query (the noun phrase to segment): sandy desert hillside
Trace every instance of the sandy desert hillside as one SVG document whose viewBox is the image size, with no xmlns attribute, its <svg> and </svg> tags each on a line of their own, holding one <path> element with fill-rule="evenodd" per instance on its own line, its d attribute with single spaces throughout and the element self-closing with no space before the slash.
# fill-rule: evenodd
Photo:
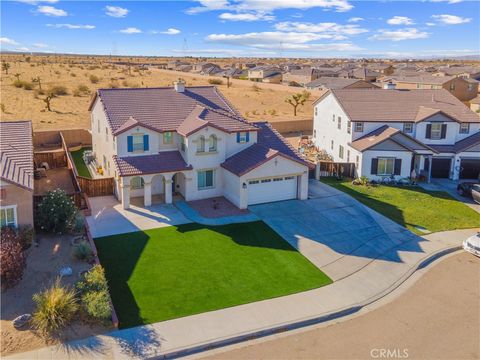
<svg viewBox="0 0 480 360">
<path fill-rule="evenodd" d="M 93 93 L 99 88 L 120 87 L 157 87 L 170 86 L 180 76 L 186 80 L 187 86 L 200 85 L 208 85 L 212 77 L 155 69 L 151 70 L 108 64 L 106 58 L 85 57 L 76 59 L 69 57 L 10 55 L 3 54 L 1 60 L 9 64 L 8 74 L 2 69 L 0 83 L 1 87 L 2 121 L 25 119 L 32 120 L 35 129 L 89 128 L 90 118 L 88 107 Z M 245 117 L 254 121 L 265 120 L 273 122 L 296 119 L 312 119 L 312 102 L 320 95 L 314 92 L 305 105 L 299 107 L 297 117 L 293 117 L 293 108 L 285 102 L 285 97 L 302 90 L 281 85 L 271 84 L 257 84 L 244 80 L 235 80 L 231 86 L 227 89 L 226 80 L 222 79 L 223 84 L 217 86 Z M 51 100 L 51 111 L 47 111 L 44 99 L 49 89 L 55 89 L 58 95 Z"/>
</svg>

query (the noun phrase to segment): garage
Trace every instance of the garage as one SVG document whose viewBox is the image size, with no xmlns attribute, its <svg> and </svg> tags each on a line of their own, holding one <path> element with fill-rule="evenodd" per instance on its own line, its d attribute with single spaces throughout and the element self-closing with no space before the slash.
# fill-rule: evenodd
<svg viewBox="0 0 480 360">
<path fill-rule="evenodd" d="M 480 159 L 471 159 L 463 158 L 465 159 L 461 159 L 460 166 L 460 179 L 478 179 L 480 174 Z"/>
<path fill-rule="evenodd" d="M 433 158 L 432 161 L 431 177 L 434 178 L 449 178 L 450 174 L 451 162 L 451 158 Z"/>
<path fill-rule="evenodd" d="M 253 179 L 248 181 L 248 205 L 252 205 L 270 202 L 288 200 L 297 198 L 297 176 L 278 176 L 280 177 L 275 177 L 259 179 Z"/>
</svg>

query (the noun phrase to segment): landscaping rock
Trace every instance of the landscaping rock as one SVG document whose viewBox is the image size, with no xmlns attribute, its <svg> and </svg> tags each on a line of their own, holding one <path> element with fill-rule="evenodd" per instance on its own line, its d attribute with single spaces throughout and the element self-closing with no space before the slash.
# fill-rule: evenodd
<svg viewBox="0 0 480 360">
<path fill-rule="evenodd" d="M 19 329 L 26 325 L 31 319 L 32 317 L 32 315 L 28 313 L 21 315 L 16 318 L 12 321 L 13 326 L 17 329 Z"/>
</svg>

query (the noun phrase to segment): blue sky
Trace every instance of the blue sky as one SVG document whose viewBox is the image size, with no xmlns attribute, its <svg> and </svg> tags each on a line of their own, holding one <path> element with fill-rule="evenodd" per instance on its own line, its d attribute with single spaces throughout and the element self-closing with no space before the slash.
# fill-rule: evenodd
<svg viewBox="0 0 480 360">
<path fill-rule="evenodd" d="M 454 0 L 396 1 L 302 0 L 215 0 L 193 1 L 91 1 L 28 0 L 7 1 L 1 0 L 1 50 L 38 51 L 65 53 L 163 56 L 219 56 L 310 57 L 417 57 L 478 55 L 480 51 L 480 2 Z"/>
</svg>

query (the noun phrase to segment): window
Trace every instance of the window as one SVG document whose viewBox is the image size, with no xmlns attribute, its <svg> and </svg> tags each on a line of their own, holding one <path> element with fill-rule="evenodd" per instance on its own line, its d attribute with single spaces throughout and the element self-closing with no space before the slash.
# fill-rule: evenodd
<svg viewBox="0 0 480 360">
<path fill-rule="evenodd" d="M 395 172 L 394 171 L 395 158 L 378 158 L 378 162 L 377 173 L 379 175 L 391 175 Z"/>
<path fill-rule="evenodd" d="M 359 165 L 359 157 L 357 154 L 355 161 L 356 170 L 358 171 Z"/>
<path fill-rule="evenodd" d="M 455 89 L 455 85 L 456 84 L 452 83 L 450 85 L 450 91 L 454 91 Z"/>
<path fill-rule="evenodd" d="M 197 147 L 197 153 L 201 153 L 205 152 L 205 138 L 202 134 L 198 140 Z"/>
<path fill-rule="evenodd" d="M 441 135 L 442 125 L 441 123 L 432 123 L 431 126 L 431 139 L 441 139 Z"/>
<path fill-rule="evenodd" d="M 331 150 L 335 149 L 334 148 L 334 142 L 335 141 L 331 140 Z"/>
<path fill-rule="evenodd" d="M 180 139 L 180 147 L 183 152 L 185 151 L 185 138 L 182 136 Z"/>
<path fill-rule="evenodd" d="M 251 185 L 260 183 L 259 182 L 259 180 L 253 180 L 249 181 L 250 186 Z"/>
<path fill-rule="evenodd" d="M 198 189 L 201 190 L 211 188 L 215 187 L 214 186 L 214 171 L 212 170 L 206 170 L 204 171 L 198 171 L 197 175 L 198 181 Z"/>
<path fill-rule="evenodd" d="M 357 132 L 363 132 L 363 122 L 355 122 L 355 126 L 354 131 Z"/>
<path fill-rule="evenodd" d="M 403 127 L 403 131 L 406 133 L 412 133 L 413 129 L 413 123 L 404 123 Z"/>
<path fill-rule="evenodd" d="M 468 134 L 469 132 L 469 123 L 462 123 L 460 124 L 460 128 L 459 132 L 462 134 Z"/>
<path fill-rule="evenodd" d="M 293 180 L 294 178 L 294 176 L 288 176 L 283 179 L 287 180 Z"/>
<path fill-rule="evenodd" d="M 112 142 L 114 151 L 115 149 L 116 145 L 115 147 L 116 140 L 115 136 L 112 136 Z"/>
<path fill-rule="evenodd" d="M 216 135 L 212 134 L 209 138 L 209 152 L 213 152 L 217 151 L 217 139 Z"/>
<path fill-rule="evenodd" d="M 281 178 L 274 178 L 273 180 L 274 182 L 283 181 L 283 178 L 279 177 Z"/>
<path fill-rule="evenodd" d="M 0 227 L 9 226 L 15 227 L 17 226 L 16 215 L 16 205 L 12 205 L 14 206 L 8 206 L 0 208 Z"/>
<path fill-rule="evenodd" d="M 132 136 L 133 144 L 133 150 L 134 152 L 139 151 L 144 151 L 144 138 L 143 134 L 135 134 Z"/>
<path fill-rule="evenodd" d="M 341 127 L 341 118 L 339 115 L 338 119 L 338 123 L 337 127 L 340 131 Z"/>
<path fill-rule="evenodd" d="M 342 160 L 344 156 L 344 147 L 341 145 L 339 145 L 339 156 Z"/>
<path fill-rule="evenodd" d="M 335 114 L 333 114 L 332 117 L 332 121 L 335 122 Z"/>
<path fill-rule="evenodd" d="M 98 119 L 98 124 L 97 122 L 98 125 L 98 127 L 97 130 L 99 134 L 101 132 L 101 128 L 100 119 Z"/>
<path fill-rule="evenodd" d="M 248 133 L 246 132 L 240 132 L 238 133 L 237 134 L 237 142 L 240 143 L 245 143 L 249 141 L 248 137 Z"/>
<path fill-rule="evenodd" d="M 262 178 L 261 183 L 267 183 L 271 182 L 271 179 L 263 179 Z"/>
<path fill-rule="evenodd" d="M 316 138 L 316 130 L 314 130 L 313 133 L 313 137 Z"/>
<path fill-rule="evenodd" d="M 107 142 L 108 142 L 109 136 L 108 127 L 105 128 L 106 138 L 105 137 L 106 141 Z"/>
<path fill-rule="evenodd" d="M 473 84 L 468 84 L 468 91 L 472 91 L 473 89 Z"/>
<path fill-rule="evenodd" d="M 318 114 L 318 109 L 315 107 L 314 113 L 316 117 Z"/>
<path fill-rule="evenodd" d="M 347 133 L 350 134 L 351 132 L 351 121 L 347 121 Z"/>
<path fill-rule="evenodd" d="M 163 135 L 163 143 L 166 144 L 172 144 L 173 141 L 172 132 L 164 132 Z"/>
<path fill-rule="evenodd" d="M 346 162 L 348 163 L 350 159 L 350 150 L 347 150 L 347 155 Z"/>
<path fill-rule="evenodd" d="M 138 189 L 143 189 L 144 187 L 144 181 L 142 177 L 135 177 L 131 179 L 131 187 L 133 190 Z"/>
<path fill-rule="evenodd" d="M 103 155 L 103 169 L 106 169 L 107 167 L 107 162 L 106 157 L 107 156 Z"/>
</svg>

